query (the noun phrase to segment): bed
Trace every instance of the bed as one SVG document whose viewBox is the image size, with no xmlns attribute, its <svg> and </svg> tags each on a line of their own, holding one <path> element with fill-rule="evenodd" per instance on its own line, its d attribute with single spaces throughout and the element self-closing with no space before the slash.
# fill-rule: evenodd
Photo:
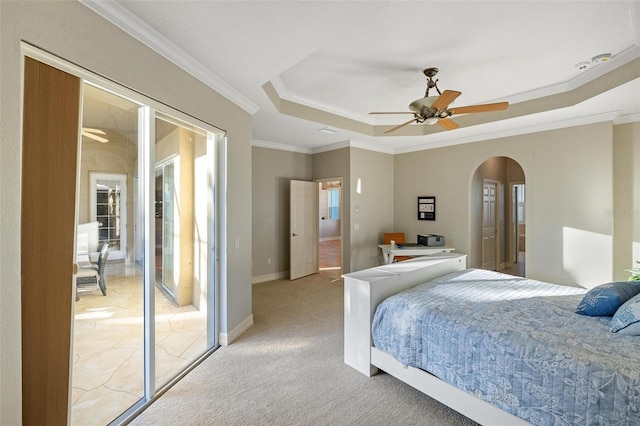
<svg viewBox="0 0 640 426">
<path fill-rule="evenodd" d="M 378 368 L 398 378 L 482 424 L 591 425 L 640 424 L 640 338 L 610 332 L 611 316 L 580 316 L 574 311 L 586 293 L 586 289 L 558 285 L 482 270 L 466 268 L 466 258 L 462 255 L 417 260 L 396 267 L 376 268 L 345 275 L 345 362 L 367 375 L 375 374 Z M 367 337 L 356 340 L 355 332 L 363 332 Z M 363 329 L 364 318 L 368 316 L 368 330 Z M 368 356 L 363 343 L 368 339 Z"/>
</svg>

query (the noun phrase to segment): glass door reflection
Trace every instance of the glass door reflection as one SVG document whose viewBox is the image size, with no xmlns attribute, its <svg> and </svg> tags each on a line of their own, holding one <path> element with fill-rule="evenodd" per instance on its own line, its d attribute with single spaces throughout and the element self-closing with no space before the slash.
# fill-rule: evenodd
<svg viewBox="0 0 640 426">
<path fill-rule="evenodd" d="M 139 226 L 135 222 L 132 203 L 127 203 L 126 194 L 139 193 L 139 188 L 133 188 L 138 172 L 138 104 L 86 83 L 84 87 L 82 123 L 83 137 L 81 142 L 78 216 L 76 250 L 79 256 L 76 260 L 84 273 L 76 277 L 77 292 L 74 310 L 71 425 L 107 424 L 144 397 L 144 373 L 143 268 L 132 260 L 136 249 L 132 233 L 126 234 L 127 223 Z M 104 285 L 104 295 L 99 284 L 99 279 Z"/>
<path fill-rule="evenodd" d="M 207 308 L 208 266 L 208 230 L 211 224 L 209 200 L 213 192 L 210 179 L 212 172 L 211 152 L 208 148 L 206 132 L 167 116 L 158 115 L 156 119 L 156 164 L 156 278 L 155 329 L 156 387 L 160 388 L 206 351 L 208 347 Z"/>
</svg>

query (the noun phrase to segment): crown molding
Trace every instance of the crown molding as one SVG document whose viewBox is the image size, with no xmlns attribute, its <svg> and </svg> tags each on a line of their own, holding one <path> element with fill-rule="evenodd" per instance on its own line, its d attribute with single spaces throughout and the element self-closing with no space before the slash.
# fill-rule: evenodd
<svg viewBox="0 0 640 426">
<path fill-rule="evenodd" d="M 278 97 L 283 100 L 308 107 L 361 122 L 370 125 L 374 125 L 378 122 L 368 114 L 362 114 L 349 109 L 339 108 L 333 105 L 325 104 L 293 92 L 291 92 L 287 89 L 279 76 L 277 76 L 270 81 Z"/>
<path fill-rule="evenodd" d="M 113 1 L 83 0 L 77 0 L 82 4 L 153 50 L 217 92 L 253 116 L 260 108 L 227 83 L 177 46 L 147 24 L 118 3 Z"/>
<path fill-rule="evenodd" d="M 635 113 L 633 114 L 621 115 L 617 117 L 613 120 L 614 125 L 627 124 L 627 123 L 640 122 L 640 113 Z"/>
<path fill-rule="evenodd" d="M 619 111 L 612 111 L 604 113 L 592 115 L 525 126 L 519 126 L 516 124 L 513 128 L 509 128 L 498 130 L 488 131 L 458 138 L 449 138 L 405 148 L 399 148 L 394 151 L 397 154 L 407 153 L 437 148 L 501 138 L 526 134 L 535 133 L 596 123 L 608 121 L 612 121 L 619 115 Z M 497 125 L 499 122 L 490 124 Z"/>
<path fill-rule="evenodd" d="M 640 58 L 640 46 L 635 45 L 625 49 L 612 57 L 608 62 L 595 65 L 566 81 L 559 83 L 495 99 L 487 100 L 486 103 L 501 101 L 507 101 L 511 104 L 518 103 L 554 95 L 574 90 L 630 62 Z M 391 124 L 391 121 L 385 121 L 385 119 L 373 118 L 367 114 L 361 114 L 351 110 L 344 109 L 314 101 L 299 94 L 289 91 L 279 77 L 270 80 L 275 91 L 280 99 L 304 106 L 365 123 L 373 126 Z"/>
<path fill-rule="evenodd" d="M 350 148 L 356 148 L 388 154 L 394 154 L 395 150 L 392 148 L 381 147 L 381 146 L 375 144 L 364 142 L 356 140 L 348 140 L 336 143 L 313 148 L 312 151 L 313 154 L 331 151 L 349 147 Z"/>
<path fill-rule="evenodd" d="M 307 148 L 290 145 L 285 144 L 266 141 L 254 139 L 252 139 L 251 146 L 253 147 L 257 147 L 287 151 L 306 154 L 311 154 L 313 153 L 311 149 Z"/>
<path fill-rule="evenodd" d="M 627 48 L 612 57 L 608 62 L 593 65 L 593 66 L 570 79 L 564 82 L 539 88 L 505 97 L 501 100 L 506 100 L 512 103 L 517 103 L 562 93 L 574 90 L 640 57 L 640 46 L 635 45 Z M 495 99 L 487 102 L 499 101 Z"/>
</svg>

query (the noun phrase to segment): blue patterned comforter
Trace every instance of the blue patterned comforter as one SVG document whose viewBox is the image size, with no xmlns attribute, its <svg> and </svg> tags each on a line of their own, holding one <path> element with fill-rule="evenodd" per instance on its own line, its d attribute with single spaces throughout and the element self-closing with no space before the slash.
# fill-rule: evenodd
<svg viewBox="0 0 640 426">
<path fill-rule="evenodd" d="M 610 317 L 592 317 L 576 314 L 575 309 L 586 289 L 556 285 L 483 270 L 469 269 L 453 273 L 389 297 L 378 306 L 372 325 L 374 346 L 390 354 L 402 363 L 428 371 L 443 380 L 536 425 L 640 425 L 640 337 L 618 335 L 609 331 Z"/>
</svg>

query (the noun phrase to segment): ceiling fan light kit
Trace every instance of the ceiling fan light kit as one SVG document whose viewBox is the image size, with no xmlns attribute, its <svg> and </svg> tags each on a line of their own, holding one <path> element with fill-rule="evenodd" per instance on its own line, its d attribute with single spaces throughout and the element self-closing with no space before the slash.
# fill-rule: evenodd
<svg viewBox="0 0 640 426">
<path fill-rule="evenodd" d="M 460 126 L 448 117 L 454 114 L 463 114 L 503 110 L 508 107 L 508 102 L 499 102 L 497 103 L 448 108 L 449 105 L 463 93 L 458 91 L 448 90 L 441 92 L 437 86 L 438 80 L 432 80 L 439 70 L 434 67 L 430 68 L 426 68 L 423 72 L 428 79 L 425 96 L 414 101 L 409 106 L 410 112 L 372 112 L 369 114 L 413 114 L 414 118 L 406 122 L 392 128 L 384 132 L 386 134 L 394 131 L 406 126 L 414 123 L 431 125 L 438 124 L 445 130 L 453 130 Z M 429 91 L 434 88 L 438 91 L 438 96 L 429 96 Z"/>
</svg>

